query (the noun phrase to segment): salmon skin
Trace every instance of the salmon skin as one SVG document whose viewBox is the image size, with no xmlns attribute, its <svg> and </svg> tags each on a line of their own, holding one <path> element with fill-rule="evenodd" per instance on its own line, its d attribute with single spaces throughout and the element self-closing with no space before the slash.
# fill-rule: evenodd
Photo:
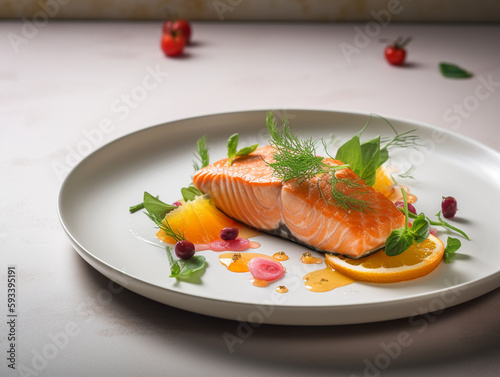
<svg viewBox="0 0 500 377">
<path fill-rule="evenodd" d="M 216 206 L 227 215 L 253 228 L 297 242 L 317 251 L 337 254 L 356 259 L 366 256 L 384 247 L 387 238 L 393 230 L 404 226 L 404 216 L 396 206 L 383 195 L 368 187 L 349 167 L 335 171 L 337 178 L 347 178 L 357 181 L 358 185 L 354 188 L 343 183 L 337 183 L 336 189 L 355 198 L 363 199 L 367 207 L 363 210 L 350 209 L 337 204 L 333 198 L 330 184 L 331 174 L 327 173 L 299 182 L 295 180 L 283 181 L 273 175 L 273 171 L 268 163 L 273 162 L 274 147 L 264 146 L 247 156 L 239 157 L 229 165 L 227 159 L 222 159 L 197 171 L 193 179 L 194 186 L 202 192 L 211 196 Z M 325 158 L 324 162 L 333 166 L 343 165 L 341 161 Z"/>
</svg>

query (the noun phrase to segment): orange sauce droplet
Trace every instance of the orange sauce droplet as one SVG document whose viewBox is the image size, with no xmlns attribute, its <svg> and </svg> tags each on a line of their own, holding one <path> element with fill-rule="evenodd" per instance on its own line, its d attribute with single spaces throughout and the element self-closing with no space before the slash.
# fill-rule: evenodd
<svg viewBox="0 0 500 377">
<path fill-rule="evenodd" d="M 313 292 L 325 292 L 330 291 L 336 288 L 351 284 L 355 282 L 355 280 L 349 278 L 335 271 L 328 267 L 320 270 L 313 271 L 307 274 L 303 277 L 304 284 L 307 289 Z"/>
<path fill-rule="evenodd" d="M 223 253 L 219 255 L 219 259 L 220 263 L 227 267 L 228 270 L 234 272 L 249 272 L 248 266 L 248 262 L 253 258 L 257 257 L 261 257 L 266 258 L 271 260 L 275 260 L 275 259 L 267 255 L 259 253 L 242 253 Z"/>
<path fill-rule="evenodd" d="M 309 252 L 305 252 L 300 259 L 300 263 L 301 262 L 305 264 L 319 264 L 323 263 L 323 260 L 320 258 L 313 257 L 311 253 Z"/>
<path fill-rule="evenodd" d="M 273 258 L 278 260 L 281 261 L 287 260 L 290 258 L 282 251 L 276 252 L 278 253 L 273 254 Z"/>
<path fill-rule="evenodd" d="M 243 225 L 240 227 L 238 227 L 238 232 L 239 230 L 238 237 L 244 238 L 248 238 L 247 239 L 261 235 L 262 235 L 262 233 L 252 228 Z"/>
<path fill-rule="evenodd" d="M 253 285 L 257 287 L 267 287 L 269 284 L 269 282 L 265 280 L 255 279 L 252 282 Z"/>
<path fill-rule="evenodd" d="M 286 293 L 288 292 L 288 288 L 285 286 L 279 286 L 275 288 L 276 292 L 281 293 Z"/>
<path fill-rule="evenodd" d="M 255 249 L 260 247 L 261 245 L 260 243 L 253 241 L 251 241 L 250 244 L 249 248 L 251 249 Z"/>
</svg>

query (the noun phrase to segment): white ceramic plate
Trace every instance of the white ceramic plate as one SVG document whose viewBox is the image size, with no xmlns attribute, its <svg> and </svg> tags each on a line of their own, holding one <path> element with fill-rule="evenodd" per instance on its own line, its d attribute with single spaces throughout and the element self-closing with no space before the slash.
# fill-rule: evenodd
<svg viewBox="0 0 500 377">
<path fill-rule="evenodd" d="M 461 255 L 450 264 L 442 263 L 432 274 L 413 281 L 390 284 L 376 284 L 356 283 L 324 293 L 314 293 L 307 290 L 302 281 L 303 274 L 325 266 L 299 264 L 299 258 L 306 248 L 268 235 L 258 236 L 255 240 L 263 245 L 256 251 L 271 255 L 278 251 L 285 251 L 291 259 L 283 263 L 288 271 L 282 280 L 265 288 L 253 287 L 249 273 L 237 274 L 229 272 L 218 261 L 218 252 L 204 251 L 209 265 L 198 283 L 188 283 L 169 278 L 169 266 L 165 251 L 145 241 L 154 241 L 155 227 L 143 213 L 129 214 L 128 207 L 141 201 L 143 192 L 148 191 L 169 203 L 179 199 L 181 187 L 188 185 L 193 173 L 192 163 L 196 140 L 202 135 L 208 135 L 211 161 L 225 157 L 227 138 L 234 132 L 240 132 L 240 146 L 266 142 L 265 111 L 251 111 L 206 116 L 177 121 L 145 129 L 116 140 L 89 155 L 68 176 L 61 187 L 58 204 L 60 220 L 77 252 L 96 269 L 112 280 L 141 295 L 172 306 L 199 313 L 234 320 L 274 324 L 309 325 L 350 324 L 394 319 L 442 309 L 474 298 L 500 286 L 500 252 L 496 211 L 500 189 L 500 155 L 491 149 L 457 135 L 412 122 L 394 119 L 389 120 L 400 132 L 416 128 L 425 145 L 420 150 L 406 149 L 392 153 L 391 162 L 405 169 L 411 164 L 415 165 L 414 180 L 402 180 L 418 198 L 417 209 L 432 217 L 440 208 L 441 197 L 451 195 L 457 198 L 460 212 L 453 222 L 469 234 L 471 241 L 462 240 Z M 336 136 L 329 151 L 335 154 L 335 140 L 347 140 L 364 125 L 368 118 L 365 114 L 319 111 L 287 110 L 286 114 L 294 131 L 315 138 Z M 393 132 L 384 121 L 375 117 L 364 134 L 366 138 L 378 135 L 390 136 Z M 289 287 L 287 294 L 275 293 L 277 284 Z M 445 242 L 448 234 L 442 230 L 439 235 Z"/>
</svg>

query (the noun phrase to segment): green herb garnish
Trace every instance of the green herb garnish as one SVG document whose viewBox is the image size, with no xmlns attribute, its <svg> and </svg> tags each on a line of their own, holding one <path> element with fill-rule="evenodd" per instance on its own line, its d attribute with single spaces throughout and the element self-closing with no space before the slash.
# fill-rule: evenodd
<svg viewBox="0 0 500 377">
<path fill-rule="evenodd" d="M 184 235 L 179 232 L 178 230 L 171 228 L 170 224 L 165 220 L 160 220 L 154 216 L 149 213 L 145 213 L 157 226 L 159 228 L 163 231 L 164 231 L 166 235 L 172 238 L 176 241 L 180 241 L 185 240 L 185 239 Z"/>
<path fill-rule="evenodd" d="M 199 271 L 204 270 L 207 264 L 205 257 L 200 255 L 196 255 L 187 260 L 174 260 L 169 246 L 167 246 L 166 250 L 169 261 L 170 267 L 170 277 L 174 277 L 177 279 L 185 279 L 189 278 L 194 274 Z"/>
<path fill-rule="evenodd" d="M 130 213 L 134 213 L 142 209 L 144 209 L 144 204 L 142 201 L 141 203 L 129 207 L 129 211 Z"/>
<path fill-rule="evenodd" d="M 259 144 L 255 144 L 238 150 L 239 134 L 235 133 L 229 137 L 227 144 L 227 155 L 229 159 L 228 163 L 232 165 L 232 163 L 236 157 L 248 155 L 256 150 Z"/>
<path fill-rule="evenodd" d="M 395 256 L 402 253 L 415 243 L 421 243 L 428 237 L 430 229 L 430 224 L 426 217 L 422 213 L 418 215 L 410 228 L 408 219 L 409 217 L 408 205 L 405 191 L 402 189 L 401 191 L 403 195 L 404 203 L 405 224 L 404 228 L 398 228 L 391 232 L 385 243 L 385 253 L 389 256 Z"/>
<path fill-rule="evenodd" d="M 152 216 L 161 222 L 168 212 L 172 211 L 174 209 L 178 207 L 165 203 L 160 200 L 156 197 L 153 196 L 147 192 L 144 192 L 144 196 L 143 207 L 147 210 L 148 214 Z"/>
<path fill-rule="evenodd" d="M 321 174 L 329 173 L 331 177 L 330 182 L 332 196 L 336 204 L 346 208 L 357 210 L 364 210 L 370 206 L 364 201 L 351 195 L 346 195 L 338 189 L 338 185 L 342 184 L 349 188 L 361 188 L 365 187 L 352 179 L 342 178 L 337 178 L 335 171 L 349 167 L 349 165 L 333 166 L 327 164 L 323 162 L 323 157 L 316 155 L 316 145 L 319 140 L 313 141 L 312 138 L 306 139 L 299 139 L 291 130 L 285 118 L 282 129 L 278 129 L 273 112 L 268 112 L 266 119 L 266 125 L 270 133 L 270 138 L 269 142 L 276 150 L 273 156 L 275 162 L 268 163 L 273 170 L 274 174 L 285 182 L 294 179 L 299 184 L 305 180 Z M 321 195 L 326 202 L 329 203 L 321 189 L 319 179 L 318 182 L 318 188 Z M 363 194 L 362 190 L 356 190 L 356 193 Z M 326 143 L 322 140 L 324 146 L 326 151 Z"/>
<path fill-rule="evenodd" d="M 473 74 L 461 68 L 456 65 L 448 63 L 440 63 L 439 66 L 440 70 L 443 75 L 444 76 L 450 78 L 469 78 L 473 76 Z"/>
<path fill-rule="evenodd" d="M 444 251 L 444 259 L 445 263 L 451 263 L 452 258 L 455 254 L 455 253 L 461 246 L 461 241 L 458 239 L 450 237 L 448 237 L 447 242 L 447 244 Z"/>
<path fill-rule="evenodd" d="M 194 153 L 195 160 L 193 163 L 193 167 L 195 171 L 197 171 L 204 167 L 208 166 L 210 162 L 209 156 L 209 152 L 208 148 L 206 144 L 207 136 L 203 136 L 197 140 L 197 149 L 196 153 Z"/>
<path fill-rule="evenodd" d="M 430 220 L 427 216 L 426 218 L 432 226 L 441 226 L 456 232 L 460 234 L 469 241 L 470 239 L 467 234 L 463 231 L 453 226 L 445 221 L 441 218 L 441 211 L 440 211 L 435 215 L 438 219 L 438 221 L 436 221 Z M 410 218 L 416 218 L 417 216 L 411 213 L 409 213 Z"/>
<path fill-rule="evenodd" d="M 185 202 L 194 200 L 197 197 L 203 195 L 203 193 L 199 190 L 193 186 L 192 185 L 190 186 L 181 188 L 181 192 L 183 199 Z"/>
<path fill-rule="evenodd" d="M 371 115 L 367 122 L 359 133 L 355 135 L 338 149 L 335 158 L 347 164 L 364 181 L 366 185 L 373 186 L 376 180 L 376 172 L 379 167 L 389 159 L 389 149 L 396 147 L 402 148 L 415 147 L 419 146 L 419 139 L 418 135 L 414 135 L 415 130 L 410 130 L 399 134 L 387 119 L 380 117 L 391 127 L 395 134 L 393 138 L 382 138 L 378 136 L 372 139 L 360 143 L 360 137 L 371 121 Z"/>
</svg>

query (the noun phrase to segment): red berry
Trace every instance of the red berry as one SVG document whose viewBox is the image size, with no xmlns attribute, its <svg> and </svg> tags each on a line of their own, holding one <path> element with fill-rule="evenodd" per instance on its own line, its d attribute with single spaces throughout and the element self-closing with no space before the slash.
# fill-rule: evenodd
<svg viewBox="0 0 500 377">
<path fill-rule="evenodd" d="M 239 233 L 238 229 L 237 229 L 233 227 L 225 227 L 227 228 L 223 228 L 220 233 L 220 238 L 225 241 L 235 240 Z"/>
<path fill-rule="evenodd" d="M 187 260 L 194 256 L 195 252 L 195 247 L 193 243 L 189 241 L 185 240 L 181 240 L 183 241 L 178 241 L 175 246 L 175 253 L 178 258 L 185 260 Z"/>
<path fill-rule="evenodd" d="M 455 215 L 457 211 L 457 203 L 456 199 L 450 196 L 446 197 L 443 197 L 443 199 L 441 205 L 442 213 L 445 218 L 453 218 Z"/>
<path fill-rule="evenodd" d="M 408 211 L 416 215 L 417 215 L 417 212 L 414 206 L 410 203 L 408 203 Z M 397 208 L 401 208 L 404 209 L 404 203 L 403 201 L 399 201 L 395 203 L 395 204 Z"/>
</svg>

